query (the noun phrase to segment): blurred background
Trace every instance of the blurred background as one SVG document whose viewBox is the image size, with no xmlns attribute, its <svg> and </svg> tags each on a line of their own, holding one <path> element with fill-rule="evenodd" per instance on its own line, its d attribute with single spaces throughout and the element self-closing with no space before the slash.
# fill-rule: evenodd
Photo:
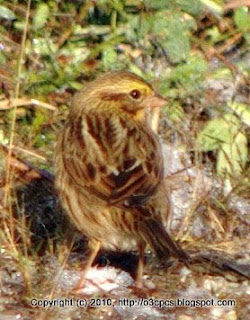
<svg viewBox="0 0 250 320">
<path fill-rule="evenodd" d="M 12 320 L 17 314 L 14 305 L 22 306 L 24 310 L 21 316 L 32 317 L 32 313 L 26 305 L 28 297 L 50 292 L 53 297 L 55 270 L 66 264 L 72 248 L 84 246 L 85 240 L 78 235 L 66 237 L 69 224 L 62 214 L 53 186 L 53 153 L 57 137 L 69 111 L 70 99 L 74 93 L 99 74 L 113 70 L 129 70 L 145 78 L 164 96 L 168 97 L 169 105 L 164 108 L 160 117 L 159 130 L 165 160 L 166 174 L 173 204 L 173 213 L 168 226 L 175 238 L 182 241 L 187 250 L 203 250 L 212 249 L 225 255 L 231 254 L 249 262 L 250 188 L 249 174 L 250 102 L 250 25 L 250 0 L 144 0 L 78 0 L 66 1 L 54 0 L 42 1 L 0 0 L 0 207 L 2 228 L 0 235 L 2 265 L 1 270 L 2 295 L 7 296 L 13 315 Z M 217 278 L 213 284 L 221 282 L 219 292 L 223 297 L 231 297 L 232 289 L 226 280 Z M 240 317 L 247 314 L 247 298 L 245 286 L 241 284 L 238 289 L 244 307 Z M 229 269 L 237 269 L 242 276 L 249 276 L 245 269 L 229 263 Z M 232 319 L 240 319 L 237 308 L 230 310 Z M 41 288 L 45 281 L 48 285 L 48 291 Z M 234 284 L 239 284 L 238 277 L 231 279 Z M 6 306 L 0 303 L 0 308 L 6 311 Z M 59 266 L 55 264 L 53 259 L 59 262 Z M 44 259 L 48 259 L 44 268 Z M 34 283 L 38 284 L 35 290 Z"/>
<path fill-rule="evenodd" d="M 83 87 L 85 82 L 90 80 L 100 73 L 111 70 L 124 69 L 137 73 L 152 83 L 160 93 L 168 97 L 170 103 L 163 113 L 164 123 L 168 126 L 167 133 L 171 137 L 173 127 L 178 144 L 184 143 L 193 150 L 197 141 L 201 150 L 211 155 L 215 150 L 218 157 L 214 159 L 218 174 L 222 175 L 242 172 L 247 166 L 247 148 L 249 121 L 249 48 L 250 36 L 249 1 L 195 0 L 165 0 L 139 1 L 134 0 L 64 1 L 31 1 L 29 11 L 27 1 L 2 1 L 0 3 L 0 72 L 1 94 L 0 143 L 8 144 L 10 132 L 9 124 L 14 113 L 6 99 L 10 98 L 25 98 L 25 101 L 17 101 L 15 130 L 17 134 L 15 142 L 18 146 L 47 153 L 50 161 L 55 139 L 55 128 L 68 111 L 67 103 L 74 92 Z M 41 106 L 27 105 L 30 98 L 45 102 L 57 108 L 57 115 Z M 227 150 L 229 141 L 233 150 Z M 237 130 L 241 133 L 234 137 Z M 25 37 L 23 45 L 21 40 Z M 52 163 L 46 162 L 45 166 Z M 220 152 L 221 146 L 224 151 Z"/>
</svg>

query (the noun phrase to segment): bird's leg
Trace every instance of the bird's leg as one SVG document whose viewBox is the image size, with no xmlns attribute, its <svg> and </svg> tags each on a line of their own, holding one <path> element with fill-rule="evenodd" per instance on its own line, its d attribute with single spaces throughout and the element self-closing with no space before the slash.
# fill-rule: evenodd
<svg viewBox="0 0 250 320">
<path fill-rule="evenodd" d="M 144 266 L 144 256 L 145 246 L 146 248 L 145 242 L 140 242 L 138 245 L 139 257 L 137 269 L 136 276 L 136 286 L 139 288 L 143 287 L 142 286 L 142 281 Z"/>
<path fill-rule="evenodd" d="M 74 289 L 75 293 L 76 292 L 83 288 L 86 278 L 87 273 L 89 269 L 94 261 L 99 251 L 100 251 L 101 245 L 100 241 L 94 240 L 90 240 L 89 243 L 89 250 L 90 250 L 88 254 L 87 263 L 84 268 L 83 273 L 79 281 Z"/>
</svg>

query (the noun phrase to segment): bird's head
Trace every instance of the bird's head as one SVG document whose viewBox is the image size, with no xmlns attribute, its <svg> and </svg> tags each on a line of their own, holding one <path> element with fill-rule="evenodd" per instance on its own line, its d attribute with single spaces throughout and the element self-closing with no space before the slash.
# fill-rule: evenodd
<svg viewBox="0 0 250 320">
<path fill-rule="evenodd" d="M 130 72 L 124 71 L 116 71 L 114 72 L 106 73 L 90 83 L 78 94 L 74 100 L 73 105 L 81 105 L 87 113 L 91 110 L 99 112 L 111 111 L 119 114 L 124 113 L 130 117 L 137 121 L 142 121 L 144 120 L 149 109 L 162 107 L 167 104 L 167 100 L 155 92 L 150 84 L 140 77 Z"/>
</svg>

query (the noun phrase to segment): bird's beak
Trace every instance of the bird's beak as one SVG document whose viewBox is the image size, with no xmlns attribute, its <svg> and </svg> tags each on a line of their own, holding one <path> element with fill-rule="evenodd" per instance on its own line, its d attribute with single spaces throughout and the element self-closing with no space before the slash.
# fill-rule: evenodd
<svg viewBox="0 0 250 320">
<path fill-rule="evenodd" d="M 168 100 L 167 99 L 163 97 L 158 94 L 156 94 L 152 97 L 151 97 L 149 105 L 151 106 L 149 107 L 156 107 L 160 108 L 164 106 L 168 103 Z"/>
</svg>

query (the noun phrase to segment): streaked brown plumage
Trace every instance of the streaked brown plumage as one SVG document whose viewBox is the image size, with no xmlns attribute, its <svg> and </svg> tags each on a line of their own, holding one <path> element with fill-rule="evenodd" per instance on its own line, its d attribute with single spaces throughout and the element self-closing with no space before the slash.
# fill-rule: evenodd
<svg viewBox="0 0 250 320">
<path fill-rule="evenodd" d="M 150 121 L 153 107 L 158 108 L 166 104 L 166 100 L 155 93 L 150 85 L 141 78 L 129 72 L 112 72 L 104 75 L 89 84 L 74 96 L 67 121 L 58 141 L 55 160 L 55 168 L 56 186 L 58 190 L 64 207 L 78 229 L 89 238 L 90 253 L 83 277 L 78 286 L 82 286 L 88 269 L 101 248 L 116 250 L 127 250 L 138 249 L 140 254 L 137 276 L 137 285 L 141 285 L 143 270 L 143 254 L 147 244 L 152 248 L 160 259 L 167 259 L 170 253 L 186 262 L 188 255 L 175 243 L 171 239 L 165 230 L 164 226 L 170 207 L 163 180 L 163 162 L 161 150 L 157 137 L 151 129 Z"/>
</svg>

